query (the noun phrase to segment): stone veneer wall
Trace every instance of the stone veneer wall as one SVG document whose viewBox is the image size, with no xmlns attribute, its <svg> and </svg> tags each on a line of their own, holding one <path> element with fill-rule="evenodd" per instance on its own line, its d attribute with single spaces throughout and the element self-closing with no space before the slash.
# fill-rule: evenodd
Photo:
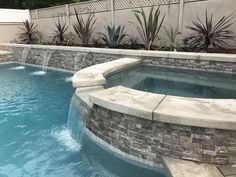
<svg viewBox="0 0 236 177">
<path fill-rule="evenodd" d="M 94 52 L 92 48 L 88 53 L 86 49 L 83 53 L 83 48 L 80 47 L 80 51 L 79 52 L 74 49 L 69 49 L 65 50 L 60 46 L 45 46 L 41 47 L 37 46 L 37 47 L 30 48 L 28 56 L 26 62 L 31 64 L 42 65 L 43 63 L 43 57 L 46 50 L 52 50 L 52 55 L 47 66 L 51 67 L 70 70 L 73 71 L 77 71 L 83 68 L 96 64 L 103 63 L 109 61 L 126 57 L 136 58 L 140 58 L 143 60 L 143 64 L 150 65 L 155 65 L 167 67 L 173 67 L 189 69 L 200 70 L 214 71 L 223 72 L 236 73 L 236 62 L 225 62 L 228 60 L 222 61 L 215 61 L 203 59 L 189 59 L 189 56 L 185 56 L 184 54 L 182 58 L 178 57 L 176 58 L 169 56 L 168 58 L 166 54 L 159 54 L 167 57 L 159 57 L 161 56 L 153 57 L 157 54 L 150 52 L 146 51 L 124 50 L 117 49 L 114 53 L 111 51 L 115 49 L 104 49 L 107 51 L 103 52 L 103 49 L 100 49 L 101 52 Z M 20 61 L 25 45 L 19 46 L 13 44 L 12 46 L 6 47 L 2 46 L 1 48 L 5 48 L 12 49 L 15 60 Z M 175 53 L 169 52 L 174 56 Z M 181 55 L 181 52 L 177 53 Z M 192 57 L 190 52 L 190 58 Z M 77 54 L 77 59 L 75 59 Z"/>
<path fill-rule="evenodd" d="M 161 156 L 171 156 L 177 158 L 196 161 L 199 162 L 212 163 L 220 165 L 232 164 L 236 164 L 236 131 L 194 127 L 164 123 L 144 119 L 119 113 L 94 105 L 93 111 L 87 119 L 86 126 L 90 131 L 103 140 L 108 143 L 124 152 L 155 163 L 161 163 Z"/>
<path fill-rule="evenodd" d="M 234 62 L 220 62 L 216 61 L 198 60 L 184 59 L 170 58 L 166 58 L 148 57 L 143 57 L 143 64 L 155 66 L 155 65 L 160 66 L 173 67 L 187 69 L 199 70 L 208 71 L 219 72 L 236 73 L 236 63 Z"/>
<path fill-rule="evenodd" d="M 47 50 L 51 50 L 52 51 L 52 55 L 48 63 L 49 68 L 50 67 L 64 69 L 72 71 L 77 71 L 83 68 L 93 65 L 110 61 L 121 58 L 123 57 L 120 55 L 105 54 L 99 53 L 83 52 L 79 52 L 71 50 L 59 50 L 49 49 L 31 48 L 29 51 L 26 61 L 26 63 L 40 65 L 44 64 L 43 63 L 43 59 L 44 55 Z M 23 47 L 12 47 L 13 55 L 16 61 L 20 61 L 21 60 L 21 56 L 24 49 Z"/>
<path fill-rule="evenodd" d="M 11 61 L 13 61 L 13 59 L 12 55 L 5 55 L 1 56 L 0 54 L 0 63 Z"/>
</svg>

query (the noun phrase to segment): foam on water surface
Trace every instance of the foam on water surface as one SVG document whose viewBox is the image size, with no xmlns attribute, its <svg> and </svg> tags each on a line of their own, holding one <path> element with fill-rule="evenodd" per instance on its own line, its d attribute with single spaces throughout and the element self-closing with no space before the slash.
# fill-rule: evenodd
<svg viewBox="0 0 236 177">
<path fill-rule="evenodd" d="M 25 68 L 25 66 L 18 66 L 10 68 L 10 70 L 24 70 Z"/>
<path fill-rule="evenodd" d="M 69 129 L 65 127 L 61 128 L 61 127 L 57 129 L 53 129 L 51 133 L 52 136 L 60 143 L 69 151 L 74 152 L 79 152 L 81 149 L 81 145 L 77 142 L 71 137 Z"/>
<path fill-rule="evenodd" d="M 72 78 L 74 77 L 67 77 L 63 80 L 65 80 L 65 82 L 72 82 Z"/>
<path fill-rule="evenodd" d="M 36 71 L 30 74 L 33 75 L 39 76 L 44 75 L 47 73 L 44 71 Z"/>
</svg>

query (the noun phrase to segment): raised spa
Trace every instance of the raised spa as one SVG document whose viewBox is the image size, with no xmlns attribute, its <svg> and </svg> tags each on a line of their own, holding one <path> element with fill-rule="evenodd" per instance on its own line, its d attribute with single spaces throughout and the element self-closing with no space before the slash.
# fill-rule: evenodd
<svg viewBox="0 0 236 177">
<path fill-rule="evenodd" d="M 167 68 L 155 66 L 156 67 L 142 65 L 137 67 L 116 73 L 109 76 L 106 81 L 107 81 L 106 88 L 109 88 L 115 86 L 120 85 L 142 91 L 168 95 L 187 97 L 204 98 L 225 98 L 223 99 L 232 98 L 236 98 L 236 74 L 221 73 L 201 71 L 197 71 L 184 69 L 171 68 Z"/>
</svg>

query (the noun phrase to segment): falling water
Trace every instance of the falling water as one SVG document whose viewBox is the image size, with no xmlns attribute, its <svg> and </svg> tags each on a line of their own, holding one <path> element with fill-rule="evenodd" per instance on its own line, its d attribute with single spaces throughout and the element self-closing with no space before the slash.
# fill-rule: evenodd
<svg viewBox="0 0 236 177">
<path fill-rule="evenodd" d="M 77 53 L 74 59 L 74 72 L 75 72 L 81 69 L 85 66 L 86 66 L 86 62 L 85 64 L 86 60 L 86 55 L 87 57 L 88 53 L 82 52 L 77 52 Z M 79 63 L 80 67 L 77 66 L 77 63 Z"/>
<path fill-rule="evenodd" d="M 73 95 L 72 99 L 71 100 L 70 107 L 68 115 L 67 126 L 73 139 L 74 139 L 81 145 L 82 145 L 82 141 L 84 132 L 85 121 L 83 117 L 81 114 L 79 102 L 76 95 Z"/>
<path fill-rule="evenodd" d="M 22 52 L 22 56 L 20 61 L 22 61 L 20 62 L 24 64 L 25 63 L 29 52 L 29 48 L 24 48 L 24 50 Z"/>
<path fill-rule="evenodd" d="M 44 54 L 43 59 L 42 69 L 45 73 L 47 71 L 48 63 L 53 53 L 53 51 L 51 50 L 46 50 Z"/>
<path fill-rule="evenodd" d="M 10 70 L 24 70 L 25 68 L 24 64 L 25 64 L 29 51 L 29 49 L 28 48 L 24 48 L 23 52 L 22 50 L 22 55 L 20 60 L 21 64 L 21 66 L 18 66 L 10 68 Z"/>
</svg>

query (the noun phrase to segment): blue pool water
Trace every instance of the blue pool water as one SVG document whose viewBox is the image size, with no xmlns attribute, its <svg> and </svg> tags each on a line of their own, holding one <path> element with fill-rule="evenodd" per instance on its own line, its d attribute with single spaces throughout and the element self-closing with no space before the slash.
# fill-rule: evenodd
<svg viewBox="0 0 236 177">
<path fill-rule="evenodd" d="M 131 69 L 114 74 L 108 77 L 106 87 L 110 87 L 118 85 L 122 85 L 128 87 L 139 90 L 144 91 L 161 94 L 189 97 L 204 98 L 220 98 L 218 99 L 236 98 L 236 74 L 209 72 L 198 71 L 181 69 L 146 66 L 142 66 L 136 67 Z"/>
<path fill-rule="evenodd" d="M 71 99 L 74 92 L 71 85 L 71 74 L 67 73 L 49 70 L 45 73 L 38 68 L 26 66 L 20 66 L 16 64 L 9 64 L 5 65 L 0 65 L 0 154 L 0 177 L 155 177 L 165 177 L 157 171 L 152 171 L 148 169 L 139 167 L 121 160 L 110 153 L 100 148 L 86 137 L 82 138 L 84 139 L 83 147 L 82 145 L 70 137 L 70 133 L 67 127 L 67 117 Z"/>
</svg>

